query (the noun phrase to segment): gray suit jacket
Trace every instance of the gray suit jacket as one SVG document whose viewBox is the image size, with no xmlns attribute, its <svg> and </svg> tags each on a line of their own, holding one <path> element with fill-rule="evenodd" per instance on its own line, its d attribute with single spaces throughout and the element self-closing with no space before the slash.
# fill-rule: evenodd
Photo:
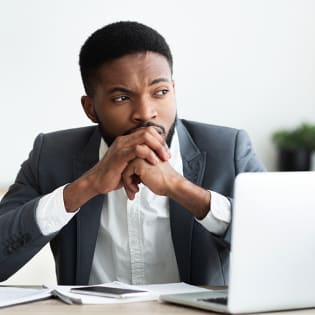
<svg viewBox="0 0 315 315">
<path fill-rule="evenodd" d="M 35 141 L 33 149 L 28 158 L 22 165 L 15 182 L 1 201 L 0 208 L 0 281 L 5 280 L 13 274 L 38 252 L 44 245 L 50 242 L 56 264 L 58 284 L 88 284 L 89 277 L 100 220 L 103 199 L 104 195 L 99 195 L 88 201 L 66 226 L 60 232 L 47 236 L 42 235 L 36 222 L 35 213 L 38 202 L 41 197 L 59 187 L 74 180 L 98 162 L 98 153 L 100 141 L 99 129 L 94 126 L 38 135 Z M 218 192 L 228 197 L 232 197 L 234 178 L 240 172 L 265 170 L 257 159 L 245 131 L 182 120 L 178 120 L 177 127 L 185 177 L 204 188 Z M 181 280 L 193 284 L 223 285 L 227 283 L 228 272 L 229 242 L 230 229 L 222 238 L 210 233 L 195 220 L 191 213 L 170 199 L 170 220 L 173 242 Z"/>
</svg>

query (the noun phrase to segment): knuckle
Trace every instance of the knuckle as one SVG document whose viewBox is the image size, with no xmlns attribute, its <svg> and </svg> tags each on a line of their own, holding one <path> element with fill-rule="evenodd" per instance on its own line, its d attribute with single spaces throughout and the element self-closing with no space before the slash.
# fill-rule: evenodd
<svg viewBox="0 0 315 315">
<path fill-rule="evenodd" d="M 150 134 L 148 132 L 144 131 L 144 133 L 142 135 L 144 141 L 146 142 L 150 140 Z"/>
<path fill-rule="evenodd" d="M 143 145 L 139 144 L 137 144 L 136 146 L 135 144 L 134 151 L 137 153 L 141 153 L 143 150 Z"/>
<path fill-rule="evenodd" d="M 154 134 L 156 131 L 155 132 L 155 127 L 151 126 L 149 126 L 148 129 L 149 132 Z"/>
</svg>

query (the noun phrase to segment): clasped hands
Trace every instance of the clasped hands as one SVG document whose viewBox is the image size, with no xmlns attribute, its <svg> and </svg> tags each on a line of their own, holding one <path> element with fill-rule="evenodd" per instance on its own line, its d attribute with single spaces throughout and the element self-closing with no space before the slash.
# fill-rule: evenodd
<svg viewBox="0 0 315 315">
<path fill-rule="evenodd" d="M 117 137 L 104 156 L 90 171 L 94 176 L 94 185 L 99 193 L 106 193 L 124 187 L 128 197 L 130 200 L 134 199 L 136 194 L 139 190 L 139 184 L 142 183 L 148 187 L 155 194 L 167 196 L 171 188 L 172 180 L 181 177 L 171 166 L 168 161 L 171 155 L 168 147 L 163 136 L 159 134 L 154 127 L 145 127 L 136 130 L 132 133 L 128 135 Z"/>
<path fill-rule="evenodd" d="M 164 138 L 159 134 L 155 128 L 151 126 L 137 129 L 130 134 L 118 137 L 114 141 L 100 161 L 93 167 L 70 184 L 66 185 L 63 191 L 64 203 L 67 212 L 74 212 L 89 200 L 99 194 L 106 194 L 123 186 L 130 200 L 134 199 L 136 194 L 139 190 L 139 184 L 142 183 L 156 194 L 166 196 L 174 200 L 190 211 L 196 218 L 201 219 L 209 212 L 211 199 L 211 194 L 206 190 L 198 186 L 187 180 L 173 169 L 168 161 L 171 156 Z"/>
</svg>

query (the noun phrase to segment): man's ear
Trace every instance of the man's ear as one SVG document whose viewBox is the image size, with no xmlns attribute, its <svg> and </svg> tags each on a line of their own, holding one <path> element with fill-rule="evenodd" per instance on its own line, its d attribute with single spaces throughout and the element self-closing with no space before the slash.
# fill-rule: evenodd
<svg viewBox="0 0 315 315">
<path fill-rule="evenodd" d="M 95 123 L 99 123 L 98 118 L 95 111 L 94 104 L 92 100 L 89 96 L 85 95 L 81 97 L 81 103 L 85 113 L 90 120 Z"/>
</svg>

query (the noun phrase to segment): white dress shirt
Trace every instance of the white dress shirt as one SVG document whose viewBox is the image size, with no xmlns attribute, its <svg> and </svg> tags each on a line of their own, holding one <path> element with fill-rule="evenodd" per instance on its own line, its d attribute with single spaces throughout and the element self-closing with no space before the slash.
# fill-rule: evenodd
<svg viewBox="0 0 315 315">
<path fill-rule="evenodd" d="M 139 184 L 140 189 L 133 200 L 129 200 L 123 188 L 109 193 L 105 195 L 96 245 L 92 265 L 89 283 L 93 284 L 109 282 L 117 280 L 126 283 L 138 284 L 176 282 L 180 280 L 172 241 L 169 216 L 169 205 L 167 197 L 155 195 L 145 185 Z M 77 213 L 67 213 L 64 206 L 63 197 L 63 186 L 40 199 L 36 213 L 37 221 L 41 232 L 45 235 L 59 231 Z M 203 220 L 196 220 L 208 230 L 216 234 L 223 234 L 226 230 L 230 221 L 231 212 L 229 200 L 221 195 L 211 191 L 211 210 Z M 178 173 L 183 174 L 182 162 L 177 132 L 175 131 L 170 150 L 171 154 L 170 164 Z M 99 153 L 100 160 L 106 152 L 108 148 L 105 142 L 101 139 Z"/>
</svg>

